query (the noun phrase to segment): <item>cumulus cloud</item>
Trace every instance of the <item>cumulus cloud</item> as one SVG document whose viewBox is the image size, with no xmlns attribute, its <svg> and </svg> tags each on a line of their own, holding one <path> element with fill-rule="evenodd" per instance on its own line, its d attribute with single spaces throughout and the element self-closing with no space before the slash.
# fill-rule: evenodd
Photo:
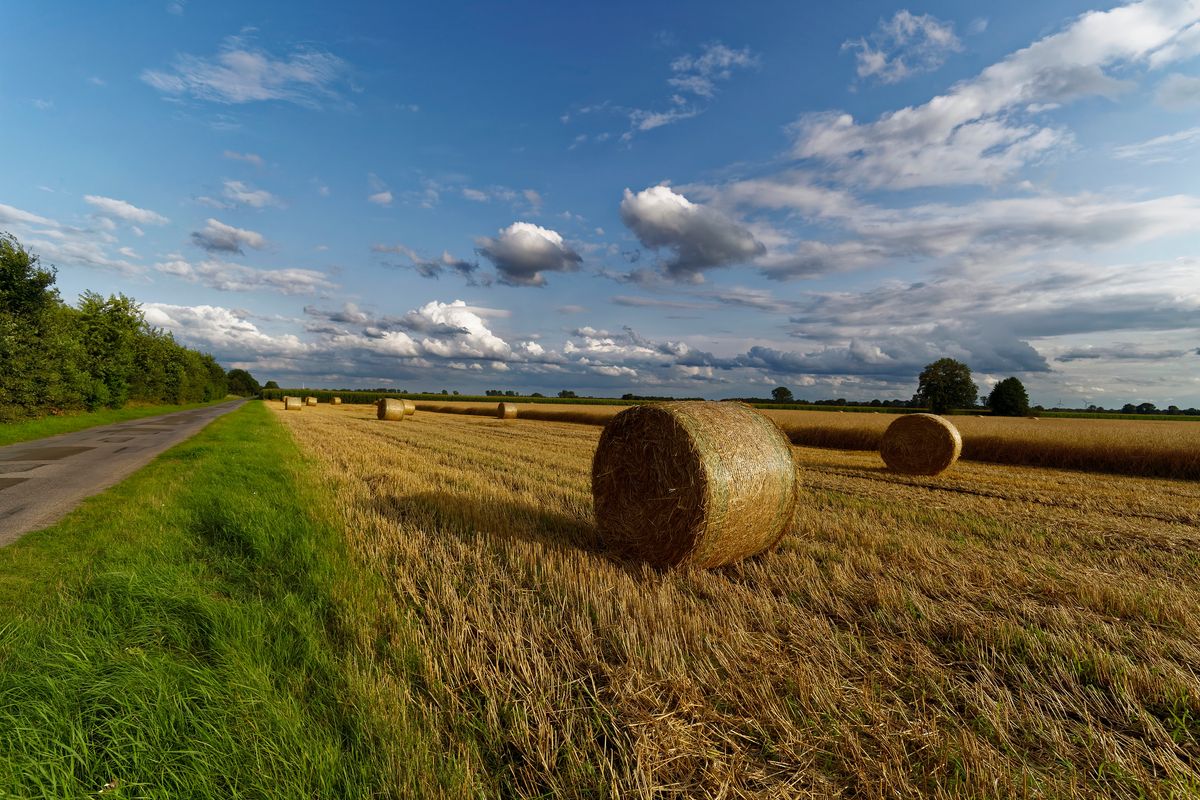
<svg viewBox="0 0 1200 800">
<path fill-rule="evenodd" d="M 233 180 L 225 180 L 223 192 L 224 196 L 234 203 L 255 208 L 262 208 L 270 206 L 281 206 L 282 202 L 274 195 L 266 190 L 258 189 L 241 181 Z"/>
<path fill-rule="evenodd" d="M 367 199 L 371 203 L 382 206 L 390 206 L 393 201 L 393 194 L 388 190 L 384 190 L 369 195 Z"/>
<path fill-rule="evenodd" d="M 635 194 L 627 188 L 620 206 L 621 219 L 647 248 L 667 248 L 675 253 L 664 265 L 666 272 L 675 279 L 696 282 L 700 281 L 704 270 L 746 261 L 765 253 L 765 246 L 747 229 L 718 211 L 693 203 L 667 186 L 654 186 Z"/>
<path fill-rule="evenodd" d="M 240 357 L 299 356 L 309 351 L 310 347 L 293 334 L 273 336 L 263 332 L 244 315 L 227 308 L 208 305 L 188 306 L 159 303 L 143 303 L 142 309 L 149 324 L 172 332 L 183 342 L 223 355 Z"/>
<path fill-rule="evenodd" d="M 178 55 L 171 69 L 148 69 L 142 72 L 141 79 L 154 88 L 172 97 L 190 96 L 202 100 L 226 104 L 241 104 L 259 101 L 279 100 L 313 108 L 337 96 L 336 87 L 349 71 L 346 63 L 335 55 L 315 48 L 298 48 L 280 58 L 254 45 L 244 37 L 236 36 L 225 39 L 215 56 Z"/>
<path fill-rule="evenodd" d="M 843 179 L 871 187 L 906 188 L 935 185 L 993 184 L 1011 175 L 1022 166 L 1071 141 L 1067 131 L 1043 125 L 1029 109 L 1045 108 L 1088 96 L 1111 97 L 1128 90 L 1132 84 L 1109 74 L 1109 69 L 1139 65 L 1158 67 L 1193 54 L 1200 9 L 1195 4 L 1160 0 L 1146 0 L 1109 10 L 1087 12 L 1058 33 L 1048 36 L 986 68 L 978 76 L 955 84 L 949 91 L 924 104 L 886 113 L 874 122 L 860 123 L 844 112 L 806 114 L 793 126 L 795 158 L 821 160 L 836 169 Z"/>
<path fill-rule="evenodd" d="M 201 284 L 220 291 L 251 291 L 266 290 L 289 295 L 300 294 L 311 294 L 330 290 L 336 287 L 324 273 L 314 270 L 290 268 L 282 269 L 258 269 L 213 258 L 195 263 L 177 257 L 156 264 L 155 269 L 161 273 L 175 276 L 189 282 Z"/>
<path fill-rule="evenodd" d="M 228 225 L 210 217 L 202 230 L 192 232 L 191 237 L 194 244 L 210 252 L 243 253 L 242 247 L 246 246 L 256 249 L 261 249 L 266 245 L 266 240 L 261 234 L 251 230 L 243 229 Z"/>
<path fill-rule="evenodd" d="M 135 224 L 144 225 L 162 225 L 170 222 L 167 218 L 155 212 L 135 206 L 125 201 L 108 197 L 92 195 L 84 195 L 84 201 L 96 209 L 98 214 Z"/>
<path fill-rule="evenodd" d="M 569 272 L 577 268 L 583 259 L 565 243 L 559 232 L 526 222 L 516 222 L 500 231 L 498 237 L 481 237 L 476 240 L 478 252 L 495 264 L 501 283 L 517 286 L 543 286 L 546 282 L 543 272 Z"/>
<path fill-rule="evenodd" d="M 854 51 L 857 59 L 857 76 L 863 79 L 872 78 L 882 83 L 895 83 L 913 75 L 936 70 L 950 54 L 962 50 L 962 46 L 953 29 L 953 23 L 941 21 L 930 15 L 915 15 L 903 8 L 889 20 L 880 20 L 876 30 L 868 37 L 843 42 L 842 49 Z"/>
</svg>

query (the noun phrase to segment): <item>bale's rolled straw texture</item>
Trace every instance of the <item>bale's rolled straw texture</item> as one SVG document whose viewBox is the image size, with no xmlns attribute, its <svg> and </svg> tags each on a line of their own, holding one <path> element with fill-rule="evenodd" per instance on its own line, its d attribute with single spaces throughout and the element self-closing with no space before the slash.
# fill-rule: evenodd
<svg viewBox="0 0 1200 800">
<path fill-rule="evenodd" d="M 305 397 L 304 403 L 309 406 L 316 406 L 318 403 L 318 398 L 311 396 Z"/>
<path fill-rule="evenodd" d="M 333 397 L 329 402 L 333 405 L 339 405 L 343 403 L 342 399 L 339 397 Z"/>
<path fill-rule="evenodd" d="M 284 406 L 285 410 L 302 410 L 303 404 L 299 398 L 295 397 L 284 397 Z"/>
<path fill-rule="evenodd" d="M 797 499 L 796 478 L 788 440 L 772 420 L 740 403 L 684 401 L 631 407 L 613 417 L 604 428 L 593 462 L 592 487 L 597 525 L 606 544 L 618 552 L 659 565 L 721 566 L 755 554 L 775 545 L 789 529 Z"/>
<path fill-rule="evenodd" d="M 957 428 L 943 417 L 930 414 L 909 414 L 900 417 L 888 426 L 881 440 L 880 453 L 888 467 L 894 471 L 902 474 L 931 476 L 941 473 L 956 462 L 962 450 L 962 440 Z"/>
<path fill-rule="evenodd" d="M 411 400 L 405 399 L 403 400 L 404 416 L 413 416 L 416 411 L 416 404 Z"/>
<path fill-rule="evenodd" d="M 391 398 L 382 398 L 376 402 L 378 420 L 401 421 L 404 419 L 405 413 L 404 401 Z"/>
<path fill-rule="evenodd" d="M 497 409 L 497 417 L 501 419 L 517 419 L 517 406 L 513 403 L 503 402 L 498 404 Z"/>
</svg>

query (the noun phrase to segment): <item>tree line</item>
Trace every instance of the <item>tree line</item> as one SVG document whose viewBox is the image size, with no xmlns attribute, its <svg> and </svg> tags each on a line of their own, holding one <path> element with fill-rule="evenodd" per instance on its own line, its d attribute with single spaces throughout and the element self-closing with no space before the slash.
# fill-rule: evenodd
<svg viewBox="0 0 1200 800">
<path fill-rule="evenodd" d="M 121 407 L 130 401 L 173 404 L 207 401 L 224 397 L 229 389 L 229 377 L 212 356 L 178 344 L 170 333 L 147 324 L 139 305 L 123 293 L 106 297 L 94 292 L 85 292 L 74 307 L 62 301 L 55 286 L 56 273 L 9 234 L 0 234 L 0 422 L 64 411 Z"/>
</svg>

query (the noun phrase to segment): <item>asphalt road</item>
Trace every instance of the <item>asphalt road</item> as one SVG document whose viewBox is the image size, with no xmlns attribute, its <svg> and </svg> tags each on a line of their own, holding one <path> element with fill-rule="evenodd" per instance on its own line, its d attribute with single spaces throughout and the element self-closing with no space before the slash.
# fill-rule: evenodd
<svg viewBox="0 0 1200 800">
<path fill-rule="evenodd" d="M 243 401 L 231 401 L 213 406 L 91 428 L 76 432 L 0 447 L 0 547 L 7 545 L 26 533 L 54 524 L 88 497 L 117 483 L 167 449 L 193 436 L 213 420 L 239 407 Z"/>
</svg>

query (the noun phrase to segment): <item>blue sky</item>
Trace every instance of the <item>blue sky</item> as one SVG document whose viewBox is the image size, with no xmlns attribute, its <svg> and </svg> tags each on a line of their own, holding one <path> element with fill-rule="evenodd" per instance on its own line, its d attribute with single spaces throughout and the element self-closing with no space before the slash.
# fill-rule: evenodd
<svg viewBox="0 0 1200 800">
<path fill-rule="evenodd" d="M 727 396 L 762 394 L 782 383 L 807 398 L 909 397 L 921 365 L 945 354 L 968 362 L 982 386 L 1018 374 L 1041 404 L 1200 404 L 1200 194 L 1200 2 L 1145 0 L 1127 5 L 1071 2 L 802 4 L 794 3 L 419 4 L 354 11 L 320 3 L 9 3 L 3 12 L 7 43 L 0 53 L 0 224 L 57 267 L 64 298 L 86 289 L 129 294 L 142 302 L 148 319 L 223 361 L 285 385 L 527 390 Z"/>
</svg>

